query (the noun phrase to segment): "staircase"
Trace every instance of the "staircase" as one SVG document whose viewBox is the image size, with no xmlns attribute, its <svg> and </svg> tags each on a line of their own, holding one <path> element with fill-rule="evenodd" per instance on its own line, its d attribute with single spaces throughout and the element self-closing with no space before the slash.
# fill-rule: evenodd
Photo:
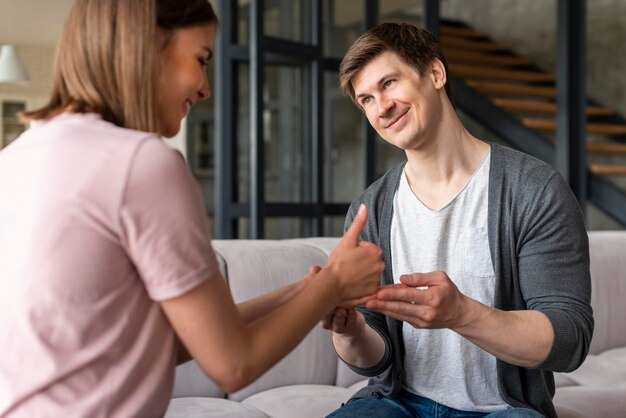
<svg viewBox="0 0 626 418">
<path fill-rule="evenodd" d="M 530 59 L 516 55 L 505 45 L 493 41 L 485 34 L 456 22 L 442 21 L 440 29 L 442 47 L 448 62 L 453 94 L 457 107 L 488 128 L 514 147 L 548 161 L 554 160 L 557 104 L 556 100 L 555 76 L 538 68 Z M 589 100 L 587 107 L 588 198 L 591 202 L 622 225 L 626 226 L 626 121 L 612 109 Z"/>
</svg>

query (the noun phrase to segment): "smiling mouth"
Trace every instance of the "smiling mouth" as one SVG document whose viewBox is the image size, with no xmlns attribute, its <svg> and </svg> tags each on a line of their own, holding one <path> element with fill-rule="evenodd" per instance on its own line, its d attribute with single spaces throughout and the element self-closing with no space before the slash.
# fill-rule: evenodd
<svg viewBox="0 0 626 418">
<path fill-rule="evenodd" d="M 190 100 L 186 100 L 183 107 L 183 117 L 187 115 L 190 111 L 193 105 L 193 102 Z"/>
<path fill-rule="evenodd" d="M 391 128 L 399 121 L 408 113 L 409 109 L 407 108 L 405 111 L 396 118 L 390 122 L 386 127 L 385 125 L 385 129 L 387 129 Z"/>
</svg>

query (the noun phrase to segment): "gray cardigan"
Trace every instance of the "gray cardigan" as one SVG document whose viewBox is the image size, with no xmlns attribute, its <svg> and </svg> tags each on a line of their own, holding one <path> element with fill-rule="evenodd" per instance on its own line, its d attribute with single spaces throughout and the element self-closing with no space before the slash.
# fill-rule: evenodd
<svg viewBox="0 0 626 418">
<path fill-rule="evenodd" d="M 552 167 L 533 157 L 492 143 L 488 199 L 488 226 L 489 246 L 496 278 L 495 307 L 504 310 L 535 310 L 543 312 L 551 321 L 555 334 L 554 344 L 546 360 L 536 368 L 523 368 L 497 360 L 498 387 L 503 400 L 514 407 L 529 407 L 551 417 L 557 417 L 552 401 L 555 389 L 552 371 L 566 372 L 576 369 L 586 357 L 593 333 L 593 319 L 590 297 L 591 292 L 588 241 L 581 211 L 567 183 Z M 393 212 L 393 200 L 405 162 L 394 167 L 365 191 L 351 204 L 346 220 L 346 226 L 351 224 L 361 202 L 369 208 L 369 218 L 360 238 L 380 245 L 386 266 L 380 284 L 393 284 L 390 230 Z M 359 306 L 369 325 L 381 335 L 386 345 L 385 355 L 379 364 L 367 369 L 350 366 L 357 373 L 372 377 L 368 385 L 357 393 L 354 397 L 379 396 L 395 397 L 402 387 L 404 372 L 404 347 L 401 322 Z"/>
</svg>

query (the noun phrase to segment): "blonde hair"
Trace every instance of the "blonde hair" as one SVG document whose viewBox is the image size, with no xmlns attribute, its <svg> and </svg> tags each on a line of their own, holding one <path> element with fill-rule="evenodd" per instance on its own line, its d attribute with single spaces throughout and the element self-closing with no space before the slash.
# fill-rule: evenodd
<svg viewBox="0 0 626 418">
<path fill-rule="evenodd" d="M 158 77 L 159 59 L 156 38 L 157 26 L 168 30 L 205 23 L 217 23 L 217 18 L 208 0 L 76 0 L 72 7 L 57 48 L 54 62 L 52 95 L 49 103 L 41 109 L 25 113 L 25 119 L 48 119 L 64 111 L 80 113 L 93 112 L 100 114 L 103 119 L 122 127 L 150 132 L 158 131 L 156 91 Z"/>
</svg>

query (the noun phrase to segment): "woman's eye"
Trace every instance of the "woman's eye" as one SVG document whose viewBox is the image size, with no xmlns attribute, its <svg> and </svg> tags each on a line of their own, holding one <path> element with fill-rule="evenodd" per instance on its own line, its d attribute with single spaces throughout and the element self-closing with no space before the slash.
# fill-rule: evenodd
<svg viewBox="0 0 626 418">
<path fill-rule="evenodd" d="M 366 97 L 362 100 L 362 104 L 364 105 L 368 104 L 371 100 L 371 97 Z"/>
<path fill-rule="evenodd" d="M 199 63 L 203 66 L 208 66 L 209 60 L 206 58 L 202 57 L 198 59 Z"/>
</svg>

